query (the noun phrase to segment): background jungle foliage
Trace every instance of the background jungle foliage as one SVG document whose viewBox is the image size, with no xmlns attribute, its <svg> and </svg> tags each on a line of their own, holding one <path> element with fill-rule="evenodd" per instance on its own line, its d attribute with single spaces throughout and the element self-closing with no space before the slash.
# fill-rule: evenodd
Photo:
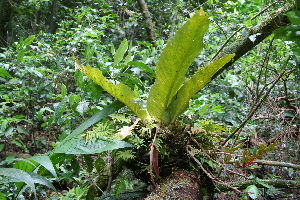
<svg viewBox="0 0 300 200">
<path fill-rule="evenodd" d="M 229 199 L 295 199 L 299 198 L 300 132 L 300 99 L 299 95 L 300 45 L 300 11 L 296 1 L 246 0 L 229 1 L 217 0 L 202 1 L 180 0 L 173 1 L 165 0 L 132 1 L 82 0 L 73 1 L 61 0 L 2 0 L 0 4 L 0 133 L 0 199 L 116 199 L 143 198 L 152 191 L 153 178 L 158 183 L 159 177 L 150 172 L 153 164 L 148 162 L 154 152 L 158 152 L 160 175 L 164 178 L 177 167 L 198 172 L 197 178 L 210 182 L 201 189 L 202 198 Z M 153 150 L 153 140 L 160 125 L 154 122 L 139 121 L 134 113 L 78 69 L 78 65 L 89 65 L 102 71 L 103 75 L 113 84 L 123 83 L 129 87 L 143 108 L 156 77 L 155 67 L 163 50 L 176 31 L 199 10 L 203 9 L 209 16 L 210 25 L 203 38 L 204 48 L 193 62 L 185 76 L 190 77 L 216 57 L 218 52 L 249 35 L 249 39 L 254 43 L 261 33 L 249 34 L 253 27 L 289 4 L 297 5 L 283 14 L 289 19 L 289 24 L 277 30 L 244 55 L 212 81 L 189 101 L 188 108 L 175 123 L 161 129 L 155 141 L 155 150 Z M 186 145 L 186 138 L 173 132 L 189 132 L 194 141 L 193 145 Z M 212 189 L 208 185 L 217 186 Z"/>
</svg>

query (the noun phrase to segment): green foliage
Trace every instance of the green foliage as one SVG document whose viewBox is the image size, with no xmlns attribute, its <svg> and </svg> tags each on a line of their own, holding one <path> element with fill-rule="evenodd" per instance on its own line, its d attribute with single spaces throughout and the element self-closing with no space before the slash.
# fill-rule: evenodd
<svg viewBox="0 0 300 200">
<path fill-rule="evenodd" d="M 204 87 L 210 80 L 213 75 L 235 55 L 228 55 L 201 69 L 192 76 L 189 80 L 185 81 L 185 75 L 192 62 L 199 53 L 203 47 L 203 37 L 208 25 L 208 18 L 203 11 L 199 11 L 181 28 L 167 45 L 161 55 L 156 67 L 156 81 L 150 91 L 147 103 L 147 111 L 136 102 L 134 93 L 128 86 L 121 82 L 116 85 L 106 79 L 98 69 L 87 66 L 83 68 L 79 62 L 75 61 L 77 68 L 79 69 L 103 88 L 130 108 L 136 115 L 142 119 L 146 119 L 149 118 L 147 112 L 156 120 L 160 121 L 166 124 L 174 122 L 182 112 L 186 110 L 188 102 L 194 94 Z M 115 53 L 114 64 L 118 64 L 121 60 L 128 46 L 127 40 L 123 40 L 120 46 Z"/>
<path fill-rule="evenodd" d="M 171 116 L 166 116 L 169 114 L 166 110 L 173 98 L 181 87 L 185 80 L 185 75 L 188 68 L 197 55 L 198 55 L 203 47 L 203 43 L 202 41 L 204 34 L 208 27 L 208 18 L 203 11 L 200 11 L 192 17 L 181 29 L 179 29 L 175 35 L 167 45 L 162 53 L 158 62 L 156 66 L 156 82 L 151 88 L 148 99 L 147 104 L 147 108 L 150 114 L 155 119 L 167 123 L 171 122 Z"/>
<path fill-rule="evenodd" d="M 295 10 L 289 12 L 286 14 L 291 24 L 285 27 L 278 29 L 274 32 L 276 37 L 286 41 L 290 41 L 294 43 L 294 45 L 292 45 L 292 49 L 294 53 L 294 57 L 295 56 L 298 63 L 300 62 L 300 41 L 299 37 L 300 25 L 300 11 L 296 9 L 293 9 Z"/>
<path fill-rule="evenodd" d="M 74 154 L 72 155 L 81 154 L 90 154 L 101 153 L 105 151 L 123 148 L 130 147 L 134 147 L 134 146 L 126 142 L 118 140 L 110 140 L 104 137 L 99 137 L 93 141 L 86 142 L 82 137 L 76 137 L 78 138 L 73 138 L 70 142 L 65 144 L 64 146 L 60 148 L 55 150 L 55 153 L 57 153 Z"/>
<path fill-rule="evenodd" d="M 92 129 L 92 130 L 85 132 L 87 133 L 82 134 L 82 137 L 84 137 L 87 143 L 91 141 L 93 142 L 97 139 L 101 137 L 104 137 L 114 139 L 112 138 L 111 138 L 113 133 L 112 134 L 113 130 L 111 126 L 112 124 L 108 122 L 104 123 L 99 123 L 95 125 Z"/>
<path fill-rule="evenodd" d="M 213 120 L 202 120 L 198 123 L 205 131 L 210 132 L 215 132 L 219 133 L 226 132 L 227 130 L 227 129 L 220 125 L 215 123 Z"/>
<path fill-rule="evenodd" d="M 4 178 L 1 179 L 1 183 L 19 182 L 23 182 L 31 189 L 35 196 L 36 198 L 36 192 L 35 183 L 38 183 L 47 186 L 55 191 L 56 191 L 55 187 L 54 187 L 50 181 L 49 181 L 44 177 L 32 172 L 26 172 L 22 170 L 13 168 L 0 168 L 0 175 L 4 177 Z M 19 189 L 20 194 L 23 190 L 21 191 L 20 191 Z"/>
<path fill-rule="evenodd" d="M 129 107 L 133 112 L 137 114 L 137 116 L 143 119 L 147 119 L 147 114 L 145 110 L 136 102 L 135 101 L 135 94 L 128 86 L 123 83 L 119 83 L 115 85 L 103 76 L 101 71 L 97 69 L 93 68 L 89 66 L 86 66 L 82 69 L 81 64 L 76 61 L 77 67 L 84 73 L 91 78 L 98 84 L 111 94 L 116 98 Z"/>
<path fill-rule="evenodd" d="M 276 38 L 286 41 L 267 39 L 238 61 L 235 66 L 222 74 L 198 94 L 193 95 L 210 81 L 211 75 L 230 58 L 230 54 L 216 63 L 205 65 L 230 35 L 243 26 L 227 44 L 246 34 L 248 29 L 285 2 L 278 2 L 264 11 L 269 1 L 211 1 L 202 5 L 210 14 L 209 18 L 212 23 L 208 29 L 209 34 L 203 37 L 205 26 L 195 26 L 197 42 L 193 41 L 188 42 L 186 36 L 179 37 L 176 48 L 169 48 L 175 42 L 166 42 L 173 34 L 199 5 L 196 1 L 147 1 L 155 27 L 155 35 L 162 40 L 147 41 L 143 18 L 140 13 L 137 1 L 128 1 L 122 4 L 111 1 L 78 1 L 74 4 L 67 1 L 57 1 L 58 15 L 53 18 L 53 1 L 33 0 L 35 1 L 14 1 L 13 17 L 6 25 L 10 47 L 0 50 L 0 134 L 3 144 L 0 144 L 1 157 L 0 166 L 9 169 L 13 168 L 24 171 L 23 176 L 30 177 L 33 181 L 1 184 L 0 198 L 17 198 L 17 193 L 35 191 L 39 199 L 48 199 L 49 192 L 36 182 L 41 181 L 50 186 L 49 181 L 53 180 L 72 189 L 61 199 L 76 199 L 86 191 L 90 191 L 88 186 L 97 176 L 107 177 L 107 166 L 102 157 L 112 156 L 116 168 L 123 166 L 121 162 L 133 159 L 137 150 L 149 149 L 147 138 L 153 137 L 153 128 L 158 126 L 153 119 L 139 123 L 125 141 L 135 145 L 136 149 L 121 148 L 129 144 L 107 139 L 116 139 L 116 129 L 132 125 L 131 112 L 124 114 L 108 115 L 122 108 L 125 104 L 114 101 L 104 90 L 106 90 L 74 68 L 73 56 L 100 70 L 104 78 L 112 83 L 122 83 L 133 99 L 129 104 L 137 111 L 147 109 L 153 118 L 170 124 L 183 112 L 191 116 L 193 123 L 197 125 L 198 132 L 192 135 L 205 149 L 216 149 L 222 136 L 229 132 L 226 127 L 235 129 L 247 114 L 254 100 L 261 97 L 253 94 L 264 94 L 263 88 L 269 83 L 285 68 L 290 69 L 299 68 L 299 10 L 294 10 L 286 14 L 292 24 L 275 32 Z M 299 122 L 299 116 L 296 112 L 284 110 L 298 105 L 299 83 L 298 70 L 288 77 L 284 77 L 273 90 L 269 98 L 254 117 L 246 125 L 236 138 L 236 143 L 250 135 L 255 129 L 261 139 L 266 140 L 280 132 L 288 132 L 283 136 L 285 149 L 280 152 L 290 162 L 298 162 L 298 143 L 291 137 L 294 133 L 288 131 Z M 262 146 L 245 150 L 245 146 L 235 144 L 224 152 L 242 155 L 238 160 L 240 166 L 246 165 L 263 155 L 271 160 L 278 159 L 277 154 L 270 152 L 273 146 Z M 141 195 L 140 191 L 131 190 L 138 182 L 127 173 L 113 180 L 113 191 L 102 198 L 118 199 Z M 203 163 L 214 170 L 220 167 L 201 153 L 195 151 L 195 156 Z M 156 142 L 161 158 L 171 155 L 166 149 L 162 139 L 165 134 L 161 135 Z M 154 91 L 158 82 L 171 80 L 168 84 L 175 85 Z M 41 152 L 42 156 L 14 160 L 25 153 L 36 154 Z M 267 189 L 259 193 L 275 194 L 275 189 L 256 180 Z M 168 75 L 177 69 L 182 69 L 176 80 Z M 150 100 L 157 100 L 155 95 L 159 96 L 165 93 L 161 104 Z M 282 99 L 277 102 L 270 101 L 283 96 L 293 100 L 289 102 Z M 84 153 L 84 157 L 57 152 Z M 76 145 L 81 148 L 73 152 L 66 150 Z M 190 57 L 186 56 L 186 45 L 192 52 Z M 195 56 L 197 51 L 203 47 L 202 55 Z M 224 160 L 230 161 L 234 159 L 226 154 Z M 52 27 L 50 21 L 56 19 L 56 26 Z M 103 83 L 108 87 L 118 88 L 108 83 Z M 42 155 L 53 148 L 49 156 Z M 154 84 L 149 97 L 148 92 L 153 82 Z M 12 179 L 8 176 L 0 176 L 5 180 Z M 85 154 L 104 151 L 97 155 Z M 263 116 L 276 116 L 265 120 Z M 148 109 L 144 104 L 148 97 Z M 297 177 L 296 170 L 290 176 Z M 196 20 L 197 13 L 191 18 Z M 276 114 L 276 110 L 285 112 Z M 95 124 L 94 128 L 85 132 Z"/>
<path fill-rule="evenodd" d="M 127 147 L 131 147 L 133 146 L 123 141 L 115 140 L 109 140 L 103 137 L 99 137 L 94 141 L 90 141 L 86 142 L 80 134 L 88 128 L 113 112 L 123 107 L 123 104 L 117 101 L 108 106 L 98 113 L 82 124 L 69 135 L 61 142 L 57 146 L 53 151 L 53 153 L 79 154 L 87 154 L 100 153 L 104 151 L 110 150 Z"/>
<path fill-rule="evenodd" d="M 249 186 L 244 190 L 247 192 L 249 192 L 249 197 L 250 195 L 251 199 L 257 199 L 259 195 L 259 191 L 257 187 L 255 185 L 251 185 Z"/>
<path fill-rule="evenodd" d="M 121 159 L 126 160 L 134 158 L 135 156 L 132 151 L 133 150 L 125 150 L 121 151 L 118 151 L 116 154 L 116 159 Z"/>
<path fill-rule="evenodd" d="M 124 124 L 124 123 L 129 124 L 131 123 L 131 119 L 128 117 L 127 117 L 123 114 L 112 114 L 108 116 L 111 117 L 114 123 L 117 124 L 117 123 Z"/>
<path fill-rule="evenodd" d="M 181 113 L 186 110 L 188 102 L 193 95 L 201 89 L 209 82 L 211 77 L 226 63 L 234 56 L 229 54 L 226 58 L 223 58 L 201 69 L 192 76 L 189 80 L 185 80 L 185 75 L 188 68 L 192 62 L 199 53 L 203 47 L 202 39 L 204 34 L 208 27 L 208 18 L 203 11 L 199 11 L 179 30 L 168 44 L 162 53 L 156 67 L 156 82 L 151 88 L 147 104 L 148 111 L 156 120 L 161 121 L 167 124 L 174 122 Z"/>
</svg>

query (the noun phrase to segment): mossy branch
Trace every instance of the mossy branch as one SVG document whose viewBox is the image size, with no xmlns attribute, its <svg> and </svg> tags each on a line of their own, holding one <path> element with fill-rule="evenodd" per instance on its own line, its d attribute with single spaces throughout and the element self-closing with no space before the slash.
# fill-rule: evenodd
<svg viewBox="0 0 300 200">
<path fill-rule="evenodd" d="M 229 67 L 237 60 L 244 55 L 269 36 L 277 29 L 286 26 L 290 23 L 286 15 L 285 14 L 289 11 L 291 11 L 294 7 L 295 9 L 295 4 L 286 3 L 283 7 L 279 8 L 275 13 L 271 15 L 265 20 L 261 22 L 255 26 L 251 29 L 249 31 L 247 35 L 237 40 L 231 45 L 223 50 L 216 56 L 215 55 L 213 60 L 216 60 L 222 57 L 227 54 L 231 54 L 235 53 L 235 55 L 231 61 L 230 61 L 221 68 L 212 78 L 213 79 L 217 77 L 219 75 L 225 70 Z M 255 41 L 251 41 L 249 37 L 253 35 L 256 35 Z"/>
<path fill-rule="evenodd" d="M 250 185 L 255 185 L 259 188 L 263 188 L 264 187 L 263 185 L 259 183 L 260 182 L 264 184 L 272 186 L 276 188 L 291 189 L 300 189 L 300 181 L 291 180 L 267 179 L 263 179 L 258 181 L 254 180 L 251 180 L 235 182 L 228 182 L 227 184 L 231 185 L 232 187 L 236 187 L 241 190 L 245 189 L 246 188 Z M 223 185 L 219 185 L 218 187 L 222 192 L 231 191 L 232 189 L 233 188 L 226 187 Z"/>
</svg>

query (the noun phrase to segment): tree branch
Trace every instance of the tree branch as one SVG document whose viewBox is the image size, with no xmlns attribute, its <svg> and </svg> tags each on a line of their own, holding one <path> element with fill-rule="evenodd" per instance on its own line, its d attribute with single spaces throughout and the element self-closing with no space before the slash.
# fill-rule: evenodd
<svg viewBox="0 0 300 200">
<path fill-rule="evenodd" d="M 294 189 L 300 189 L 300 181 L 290 180 L 269 179 L 268 179 L 262 179 L 258 181 L 256 180 L 251 180 L 235 182 L 229 182 L 228 184 L 232 185 L 231 186 L 239 188 L 241 190 L 245 189 L 246 188 L 250 185 L 255 185 L 260 188 L 262 188 L 264 187 L 260 182 L 264 184 L 270 185 L 275 187 L 275 188 Z M 231 191 L 232 191 L 232 188 L 225 187 L 224 185 L 220 185 L 219 188 L 222 192 Z"/>
<path fill-rule="evenodd" d="M 275 161 L 261 160 L 255 160 L 255 164 L 256 163 L 260 165 L 266 165 L 275 166 L 286 167 L 296 169 L 300 169 L 300 165 L 295 165 L 297 164 L 282 162 Z"/>
<path fill-rule="evenodd" d="M 235 53 L 235 55 L 233 59 L 222 67 L 212 78 L 213 79 L 217 77 L 219 75 L 225 70 L 229 67 L 237 60 L 244 55 L 261 42 L 274 32 L 273 31 L 277 29 L 285 26 L 289 24 L 291 24 L 290 23 L 285 13 L 291 10 L 296 6 L 293 4 L 286 3 L 283 7 L 279 8 L 274 14 L 270 16 L 265 20 L 258 24 L 254 27 L 250 29 L 247 35 L 237 40 L 230 46 L 222 51 L 216 56 L 215 55 L 213 61 L 218 59 L 222 57 L 227 54 L 230 54 Z M 249 38 L 249 37 L 255 35 L 256 35 L 255 41 L 252 42 Z"/>
</svg>

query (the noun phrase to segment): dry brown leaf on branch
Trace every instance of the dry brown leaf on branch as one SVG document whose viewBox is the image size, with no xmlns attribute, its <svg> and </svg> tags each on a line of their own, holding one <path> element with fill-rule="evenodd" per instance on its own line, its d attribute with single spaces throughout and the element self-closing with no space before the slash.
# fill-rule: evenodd
<svg viewBox="0 0 300 200">
<path fill-rule="evenodd" d="M 122 136 L 122 140 L 123 139 L 129 135 L 133 134 L 132 133 L 132 131 L 136 126 L 140 119 L 138 118 L 137 118 L 133 125 L 129 126 L 125 126 L 118 130 L 119 131 L 115 134 L 118 134 Z"/>
</svg>

